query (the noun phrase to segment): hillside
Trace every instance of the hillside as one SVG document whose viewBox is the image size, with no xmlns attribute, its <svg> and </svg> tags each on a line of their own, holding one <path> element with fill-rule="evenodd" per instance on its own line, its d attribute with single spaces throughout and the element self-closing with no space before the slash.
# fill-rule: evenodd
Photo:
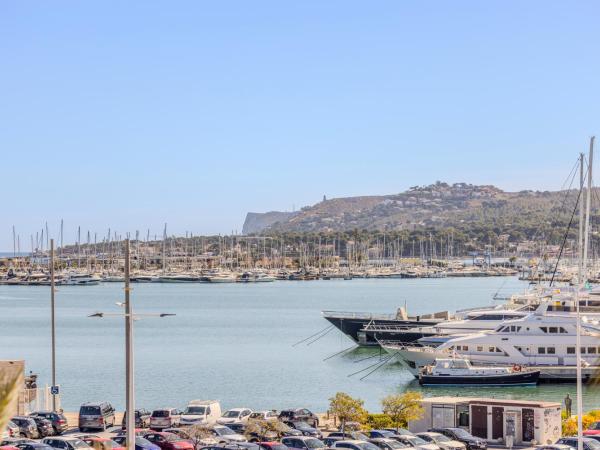
<svg viewBox="0 0 600 450">
<path fill-rule="evenodd" d="M 352 230 L 400 230 L 437 229 L 450 227 L 463 228 L 476 224 L 503 229 L 515 227 L 529 236 L 542 222 L 567 223 L 576 197 L 574 191 L 541 192 L 534 191 L 507 192 L 490 185 L 474 185 L 463 183 L 449 184 L 439 182 L 428 186 L 415 186 L 402 193 L 390 195 L 341 198 L 326 200 L 305 208 L 294 214 L 278 216 L 273 212 L 263 214 L 249 213 L 243 228 L 247 233 L 270 232 L 338 232 Z"/>
</svg>

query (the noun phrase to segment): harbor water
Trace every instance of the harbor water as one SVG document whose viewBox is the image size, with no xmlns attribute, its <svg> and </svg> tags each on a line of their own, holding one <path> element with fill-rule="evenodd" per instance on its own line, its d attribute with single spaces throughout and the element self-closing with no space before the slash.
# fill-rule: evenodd
<svg viewBox="0 0 600 450">
<path fill-rule="evenodd" d="M 182 407 L 191 399 L 219 399 L 225 408 L 240 406 L 260 409 L 304 406 L 317 411 L 326 411 L 330 397 L 340 390 L 361 398 L 369 410 L 380 410 L 380 400 L 387 394 L 411 389 L 420 390 L 426 396 L 453 395 L 562 401 L 568 392 L 575 399 L 575 384 L 501 388 L 420 388 L 415 379 L 398 364 L 390 364 L 361 380 L 366 371 L 355 376 L 347 376 L 378 361 L 379 350 L 363 348 L 327 359 L 331 355 L 352 346 L 352 341 L 335 330 L 309 345 L 295 343 L 327 327 L 328 323 L 321 317 L 321 310 L 336 310 L 392 313 L 405 304 L 411 315 L 489 305 L 500 286 L 505 294 L 523 291 L 527 286 L 515 278 L 485 278 L 405 279 L 365 279 L 298 282 L 287 281 L 250 284 L 133 284 L 132 300 L 136 313 L 175 313 L 174 317 L 146 318 L 135 322 L 135 365 L 137 404 L 147 408 L 170 406 Z M 108 400 L 121 410 L 124 406 L 124 319 L 114 317 L 88 318 L 96 311 L 119 313 L 124 290 L 122 283 L 104 283 L 94 286 L 60 286 L 57 293 L 57 379 L 61 387 L 62 405 L 65 410 L 74 410 L 84 401 Z M 42 286 L 0 286 L 0 359 L 25 359 L 27 370 L 39 374 L 38 385 L 50 384 L 50 311 L 49 288 Z M 600 408 L 600 389 L 586 386 L 584 395 L 585 409 Z"/>
</svg>

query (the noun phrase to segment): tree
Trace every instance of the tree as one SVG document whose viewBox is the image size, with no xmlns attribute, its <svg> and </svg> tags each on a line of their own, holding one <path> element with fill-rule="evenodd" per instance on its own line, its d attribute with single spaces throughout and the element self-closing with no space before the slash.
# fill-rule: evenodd
<svg viewBox="0 0 600 450">
<path fill-rule="evenodd" d="M 406 426 L 409 421 L 419 419 L 421 418 L 424 412 L 423 408 L 421 404 L 422 396 L 419 392 L 412 391 L 408 391 L 402 394 L 392 394 L 384 398 L 381 402 L 383 412 L 390 417 L 397 431 L 402 426 Z"/>
<path fill-rule="evenodd" d="M 214 437 L 214 434 L 211 428 L 208 424 L 196 424 L 188 427 L 182 428 L 187 437 L 192 443 L 195 449 L 203 447 L 207 445 L 215 444 L 217 443 Z"/>
<path fill-rule="evenodd" d="M 330 413 L 334 415 L 340 422 L 341 426 L 341 430 L 343 433 L 347 422 L 363 422 L 368 412 L 363 407 L 364 403 L 362 400 L 354 398 L 347 394 L 339 391 L 335 396 L 329 399 L 330 403 Z"/>
</svg>

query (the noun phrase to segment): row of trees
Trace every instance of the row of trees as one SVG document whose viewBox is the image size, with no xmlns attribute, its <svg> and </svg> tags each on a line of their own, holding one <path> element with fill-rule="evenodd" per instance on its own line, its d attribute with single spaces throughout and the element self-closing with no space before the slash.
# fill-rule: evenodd
<svg viewBox="0 0 600 450">
<path fill-rule="evenodd" d="M 360 399 L 352 397 L 346 393 L 338 392 L 334 397 L 330 398 L 330 406 L 329 411 L 339 422 L 343 433 L 348 423 L 357 423 L 366 428 L 385 428 L 392 427 L 397 429 L 407 426 L 409 421 L 422 418 L 423 412 L 423 408 L 421 404 L 422 396 L 419 392 L 410 391 L 400 394 L 392 394 L 385 397 L 381 400 L 382 414 L 369 414 L 364 407 L 364 401 Z"/>
</svg>

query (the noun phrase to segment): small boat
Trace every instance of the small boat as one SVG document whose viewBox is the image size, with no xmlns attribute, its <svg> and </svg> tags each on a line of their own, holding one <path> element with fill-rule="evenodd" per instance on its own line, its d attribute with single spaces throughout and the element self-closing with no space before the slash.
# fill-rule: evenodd
<svg viewBox="0 0 600 450">
<path fill-rule="evenodd" d="M 435 365 L 425 366 L 419 375 L 419 384 L 426 386 L 519 386 L 536 385 L 539 379 L 540 371 L 526 369 L 516 365 L 511 367 L 479 366 L 473 366 L 469 360 L 461 358 L 443 358 L 435 360 Z"/>
</svg>

